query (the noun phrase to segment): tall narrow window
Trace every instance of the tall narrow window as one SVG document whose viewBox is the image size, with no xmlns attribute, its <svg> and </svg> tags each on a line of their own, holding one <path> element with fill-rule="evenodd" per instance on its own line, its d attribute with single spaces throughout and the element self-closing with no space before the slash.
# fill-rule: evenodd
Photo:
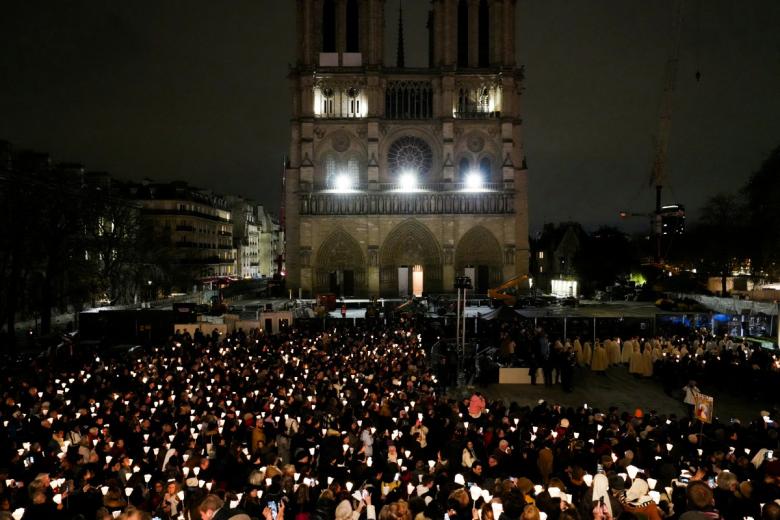
<svg viewBox="0 0 780 520">
<path fill-rule="evenodd" d="M 335 185 L 335 181 L 337 174 L 337 166 L 335 157 L 332 155 L 328 155 L 324 161 L 325 169 L 325 175 L 326 181 L 328 185 Z"/>
<path fill-rule="evenodd" d="M 470 164 L 468 158 L 462 158 L 459 162 L 458 172 L 460 178 L 460 182 L 465 182 L 466 179 L 469 173 L 470 168 Z"/>
<path fill-rule="evenodd" d="M 458 66 L 464 67 L 468 67 L 468 58 L 469 50 L 468 46 L 469 38 L 469 15 L 468 0 L 459 0 L 458 9 L 458 27 L 457 31 L 458 39 Z"/>
<path fill-rule="evenodd" d="M 335 0 L 323 0 L 322 27 L 322 34 L 323 38 L 322 45 L 322 52 L 327 53 L 336 52 L 336 9 Z"/>
<path fill-rule="evenodd" d="M 346 52 L 360 52 L 359 33 L 359 8 L 357 0 L 348 0 L 346 12 L 347 19 L 346 44 Z"/>
<path fill-rule="evenodd" d="M 357 186 L 360 181 L 360 164 L 357 158 L 351 157 L 353 158 L 348 159 L 346 169 L 346 175 L 348 175 L 351 182 L 353 186 Z"/>
<path fill-rule="evenodd" d="M 490 24 L 489 20 L 490 12 L 489 6 L 487 0 L 481 0 L 479 6 L 479 26 L 478 24 L 479 34 L 478 61 L 479 67 L 488 67 L 490 58 Z"/>
<path fill-rule="evenodd" d="M 479 168 L 483 182 L 492 182 L 492 173 L 491 162 L 488 157 L 483 157 L 480 161 Z"/>
</svg>

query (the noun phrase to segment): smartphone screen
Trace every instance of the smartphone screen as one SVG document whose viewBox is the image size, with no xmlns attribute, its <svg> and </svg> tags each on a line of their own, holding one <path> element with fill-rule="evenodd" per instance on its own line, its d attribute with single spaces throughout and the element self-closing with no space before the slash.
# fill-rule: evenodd
<svg viewBox="0 0 780 520">
<path fill-rule="evenodd" d="M 275 520 L 277 519 L 278 511 L 278 506 L 276 502 L 274 501 L 269 501 L 268 506 L 271 511 L 273 519 Z"/>
</svg>

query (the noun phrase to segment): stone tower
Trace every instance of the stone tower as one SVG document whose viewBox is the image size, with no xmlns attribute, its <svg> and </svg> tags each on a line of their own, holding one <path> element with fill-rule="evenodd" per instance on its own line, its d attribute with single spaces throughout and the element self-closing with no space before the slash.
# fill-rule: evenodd
<svg viewBox="0 0 780 520">
<path fill-rule="evenodd" d="M 386 13 L 384 0 L 297 0 L 297 62 L 289 77 L 293 102 L 289 162 L 285 174 L 287 287 L 309 296 L 333 292 L 341 296 L 404 296 L 410 294 L 452 292 L 455 275 L 469 274 L 478 293 L 528 270 L 527 175 L 522 144 L 520 106 L 523 74 L 515 61 L 515 0 L 432 0 L 428 17 L 429 41 L 428 68 L 404 68 L 402 58 L 385 64 L 384 35 Z"/>
</svg>

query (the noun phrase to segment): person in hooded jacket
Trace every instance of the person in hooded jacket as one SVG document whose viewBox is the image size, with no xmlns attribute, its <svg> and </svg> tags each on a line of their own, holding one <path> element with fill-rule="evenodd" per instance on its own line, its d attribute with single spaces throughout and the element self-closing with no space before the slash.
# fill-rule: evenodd
<svg viewBox="0 0 780 520">
<path fill-rule="evenodd" d="M 651 497 L 648 495 L 649 489 L 647 482 L 640 478 L 635 478 L 631 486 L 628 491 L 621 495 L 620 501 L 625 511 L 649 520 L 661 520 L 662 516 L 661 511 Z"/>
</svg>

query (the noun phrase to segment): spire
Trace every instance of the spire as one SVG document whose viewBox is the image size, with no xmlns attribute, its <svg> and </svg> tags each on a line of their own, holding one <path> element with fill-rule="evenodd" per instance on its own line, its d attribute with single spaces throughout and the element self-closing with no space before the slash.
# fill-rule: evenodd
<svg viewBox="0 0 780 520">
<path fill-rule="evenodd" d="M 403 16 L 402 1 L 399 5 L 398 34 L 397 53 L 397 68 L 404 68 L 405 66 L 404 38 L 403 33 Z"/>
</svg>

